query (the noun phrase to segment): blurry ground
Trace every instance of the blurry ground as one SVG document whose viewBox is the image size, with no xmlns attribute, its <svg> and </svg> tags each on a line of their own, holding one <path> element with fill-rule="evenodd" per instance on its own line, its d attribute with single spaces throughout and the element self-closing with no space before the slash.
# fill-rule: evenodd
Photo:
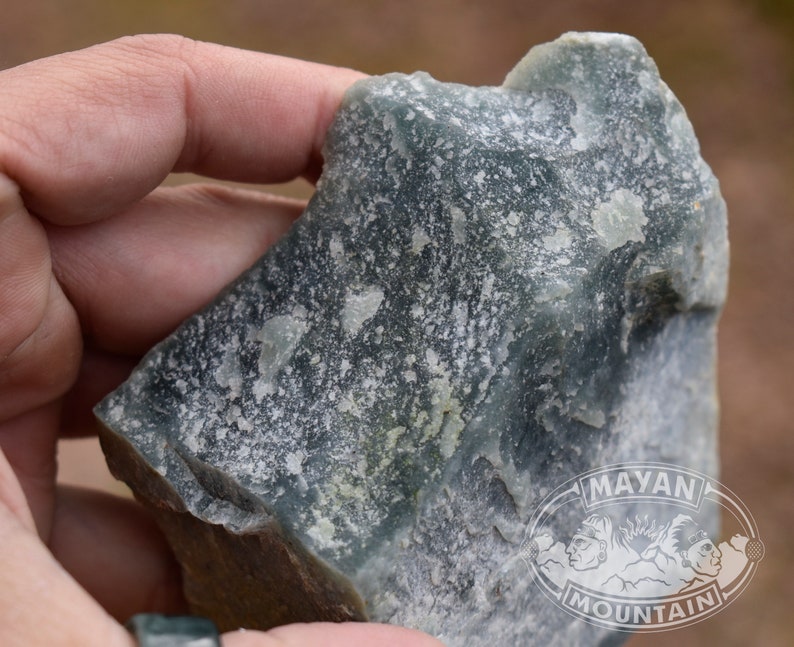
<svg viewBox="0 0 794 647">
<path fill-rule="evenodd" d="M 717 616 L 687 629 L 631 639 L 632 647 L 659 645 L 788 645 L 794 643 L 794 469 L 794 330 L 794 190 L 790 179 L 794 170 L 794 2 L 787 0 L 493 0 L 456 3 L 450 0 L 371 1 L 333 0 L 168 0 L 105 1 L 101 0 L 27 0 L 22 3 L 0 0 L 4 4 L 0 21 L 0 68 L 135 32 L 169 31 L 227 44 L 359 68 L 370 73 L 424 69 L 439 79 L 474 84 L 496 84 L 532 44 L 549 40 L 567 30 L 625 31 L 638 37 L 658 63 L 663 77 L 685 105 L 701 141 L 704 156 L 720 179 L 729 210 L 732 259 L 730 294 L 720 333 L 720 372 L 722 403 L 722 481 L 743 499 L 755 516 L 768 551 L 754 580 L 738 600 Z M 118 488 L 107 475 L 91 441 L 70 441 L 61 455 L 63 480 Z"/>
</svg>

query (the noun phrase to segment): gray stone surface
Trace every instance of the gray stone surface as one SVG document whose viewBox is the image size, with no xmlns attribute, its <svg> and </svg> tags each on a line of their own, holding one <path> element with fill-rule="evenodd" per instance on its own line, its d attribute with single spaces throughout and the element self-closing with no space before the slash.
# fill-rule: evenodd
<svg viewBox="0 0 794 647">
<path fill-rule="evenodd" d="M 727 263 L 726 215 L 717 182 L 703 160 L 686 115 L 638 41 L 623 35 L 571 34 L 533 49 L 498 87 L 473 88 L 439 82 L 424 74 L 388 75 L 359 82 L 349 91 L 327 137 L 325 168 L 316 194 L 293 230 L 211 305 L 150 352 L 129 380 L 97 407 L 111 466 L 159 511 L 166 527 L 170 509 L 242 536 L 274 523 L 286 541 L 358 592 L 369 618 L 424 629 L 452 645 L 606 644 L 620 638 L 564 614 L 539 592 L 518 555 L 530 515 L 549 490 L 590 467 L 626 460 L 664 460 L 711 473 L 716 472 L 715 326 L 725 294 Z"/>
</svg>

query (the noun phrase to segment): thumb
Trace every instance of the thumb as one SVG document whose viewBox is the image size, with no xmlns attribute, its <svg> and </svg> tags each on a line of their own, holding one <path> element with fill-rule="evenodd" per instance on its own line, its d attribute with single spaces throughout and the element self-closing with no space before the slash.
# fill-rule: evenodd
<svg viewBox="0 0 794 647">
<path fill-rule="evenodd" d="M 415 630 L 382 624 L 347 622 L 349 623 L 316 623 L 287 625 L 264 632 L 247 631 L 243 630 L 223 634 L 223 647 L 370 647 L 374 645 L 380 647 L 443 647 L 443 643 L 428 635 Z"/>
<path fill-rule="evenodd" d="M 132 647 L 132 640 L 128 633 L 97 604 L 58 563 L 36 534 L 30 514 L 20 515 L 16 503 L 9 504 L 0 499 L 0 544 L 2 551 L 0 562 L 0 642 L 5 647 L 26 647 L 58 645 L 80 645 L 86 647 Z M 11 471 L 0 452 L 0 480 L 9 481 L 3 473 Z"/>
</svg>

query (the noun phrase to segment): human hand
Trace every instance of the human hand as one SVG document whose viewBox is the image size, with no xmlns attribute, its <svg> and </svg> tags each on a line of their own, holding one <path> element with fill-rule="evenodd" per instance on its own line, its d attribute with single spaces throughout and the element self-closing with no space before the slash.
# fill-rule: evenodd
<svg viewBox="0 0 794 647">
<path fill-rule="evenodd" d="M 123 380 L 145 350 L 209 300 L 289 227 L 303 205 L 256 192 L 208 187 L 156 188 L 172 170 L 246 182 L 279 182 L 301 175 L 315 179 L 320 170 L 320 148 L 328 125 L 346 87 L 361 75 L 354 72 L 166 36 L 129 38 L 0 72 L 0 501 L 0 634 L 2 645 L 129 647 L 133 640 L 119 623 L 138 611 L 185 612 L 177 565 L 158 531 L 137 504 L 103 494 L 56 486 L 56 451 L 58 438 L 88 433 L 92 405 Z M 268 633 L 236 632 L 224 636 L 224 647 L 399 645 L 425 647 L 440 643 L 417 632 L 388 626 L 353 623 L 286 626 Z"/>
</svg>

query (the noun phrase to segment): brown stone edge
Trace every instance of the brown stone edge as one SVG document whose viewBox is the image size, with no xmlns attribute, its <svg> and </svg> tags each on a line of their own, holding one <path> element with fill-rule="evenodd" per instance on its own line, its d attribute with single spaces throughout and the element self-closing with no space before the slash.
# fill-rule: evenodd
<svg viewBox="0 0 794 647">
<path fill-rule="evenodd" d="M 260 504 L 261 522 L 242 532 L 234 532 L 223 526 L 205 522 L 188 511 L 178 494 L 164 478 L 151 467 L 129 441 L 100 423 L 99 440 L 110 470 L 114 477 L 127 483 L 139 501 L 149 510 L 164 533 L 183 570 L 183 588 L 192 613 L 212 619 L 222 632 L 242 628 L 265 630 L 289 623 L 325 621 L 366 621 L 365 604 L 350 581 L 315 557 Z M 225 503 L 239 506 L 238 502 L 224 499 Z"/>
</svg>

